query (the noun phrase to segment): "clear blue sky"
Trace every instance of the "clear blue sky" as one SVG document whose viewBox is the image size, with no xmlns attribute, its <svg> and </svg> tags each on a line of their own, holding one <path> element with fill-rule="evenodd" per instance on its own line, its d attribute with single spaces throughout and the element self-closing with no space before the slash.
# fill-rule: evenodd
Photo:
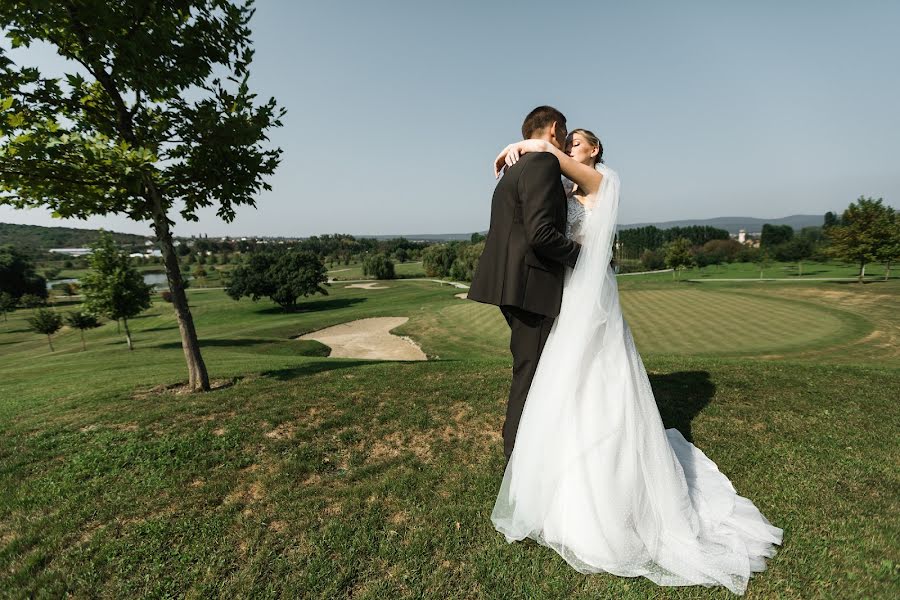
<svg viewBox="0 0 900 600">
<path fill-rule="evenodd" d="M 494 180 L 489 164 L 502 146 L 518 139 L 522 117 L 537 104 L 553 104 L 567 115 L 570 127 L 592 128 L 603 139 L 607 164 L 620 172 L 623 184 L 620 223 L 737 215 L 768 218 L 841 209 L 861 195 L 883 197 L 892 206 L 900 206 L 900 168 L 894 146 L 900 141 L 900 74 L 900 2 L 869 0 L 854 3 L 826 1 L 586 2 L 307 2 L 261 0 L 252 24 L 257 51 L 250 83 L 262 99 L 274 95 L 289 113 L 271 139 L 285 150 L 281 167 L 271 182 L 275 189 L 258 197 L 258 209 L 242 209 L 234 223 L 225 224 L 210 209 L 198 223 L 177 223 L 177 235 L 308 235 L 335 232 L 370 234 L 470 232 L 487 228 Z M 0 206 L 0 222 L 91 227 L 146 233 L 150 227 L 123 218 L 59 221 L 42 211 L 17 211 Z M 12 53 L 12 57 L 56 70 L 60 61 L 43 47 Z"/>
</svg>

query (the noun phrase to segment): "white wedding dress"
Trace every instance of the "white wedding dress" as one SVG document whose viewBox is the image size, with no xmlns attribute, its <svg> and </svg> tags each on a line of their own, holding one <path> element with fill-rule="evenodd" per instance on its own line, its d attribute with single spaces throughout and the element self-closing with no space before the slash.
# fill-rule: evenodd
<svg viewBox="0 0 900 600">
<path fill-rule="evenodd" d="M 490 519 L 510 543 L 529 537 L 559 553 L 579 573 L 606 572 L 621 576 L 643 576 L 661 585 L 720 585 L 743 595 L 752 572 L 762 571 L 782 540 L 782 529 L 772 526 L 751 501 L 737 494 L 734 487 L 709 458 L 674 429 L 664 428 L 645 369 L 621 311 L 614 270 L 609 265 L 619 200 L 619 178 L 614 171 L 598 163 L 603 178 L 600 191 L 586 202 L 594 207 L 588 210 L 570 196 L 567 235 L 582 241 L 582 250 L 574 270 L 567 267 L 561 311 L 554 323 L 537 368 L 518 427 L 516 442 Z"/>
</svg>

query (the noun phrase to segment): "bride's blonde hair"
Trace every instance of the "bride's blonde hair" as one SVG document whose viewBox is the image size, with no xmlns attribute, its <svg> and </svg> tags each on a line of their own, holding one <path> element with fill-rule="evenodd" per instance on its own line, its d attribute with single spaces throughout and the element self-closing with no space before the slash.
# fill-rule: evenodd
<svg viewBox="0 0 900 600">
<path fill-rule="evenodd" d="M 594 157 L 595 163 L 603 163 L 603 147 L 599 138 L 592 132 L 585 129 L 580 128 L 572 130 L 569 134 L 569 137 L 576 133 L 581 134 L 587 141 L 590 144 L 594 147 L 598 148 L 598 153 L 596 157 Z"/>
</svg>

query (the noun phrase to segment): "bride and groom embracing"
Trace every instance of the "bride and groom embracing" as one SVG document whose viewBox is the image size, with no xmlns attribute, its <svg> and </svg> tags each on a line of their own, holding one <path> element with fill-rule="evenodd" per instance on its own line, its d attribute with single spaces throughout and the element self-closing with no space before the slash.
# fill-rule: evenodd
<svg viewBox="0 0 900 600">
<path fill-rule="evenodd" d="M 493 195 L 489 233 L 467 298 L 498 306 L 510 327 L 513 375 L 503 432 L 506 467 L 491 519 L 509 543 L 528 537 L 555 550 L 578 572 L 645 577 L 661 585 L 720 585 L 743 595 L 751 574 L 765 569 L 765 558 L 773 556 L 784 531 L 772 525 L 749 500 L 741 496 L 711 460 L 676 429 L 664 428 L 644 366 L 621 311 L 614 269 L 610 264 L 619 199 L 620 177 L 602 163 L 602 144 L 594 134 L 581 128 L 567 133 L 565 116 L 553 107 L 539 106 L 526 117 L 522 127 L 523 141 L 507 146 L 495 160 L 495 176 L 505 169 Z"/>
</svg>

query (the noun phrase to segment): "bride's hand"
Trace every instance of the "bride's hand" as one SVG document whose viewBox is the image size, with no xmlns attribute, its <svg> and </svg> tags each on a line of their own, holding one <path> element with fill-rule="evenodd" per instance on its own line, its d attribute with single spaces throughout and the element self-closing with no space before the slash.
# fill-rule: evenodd
<svg viewBox="0 0 900 600">
<path fill-rule="evenodd" d="M 549 151 L 550 143 L 543 140 L 533 139 L 528 139 L 508 145 L 500 152 L 494 162 L 494 170 L 495 178 L 499 178 L 502 168 L 511 166 L 517 162 L 522 154 L 530 152 L 538 152 Z"/>
</svg>

